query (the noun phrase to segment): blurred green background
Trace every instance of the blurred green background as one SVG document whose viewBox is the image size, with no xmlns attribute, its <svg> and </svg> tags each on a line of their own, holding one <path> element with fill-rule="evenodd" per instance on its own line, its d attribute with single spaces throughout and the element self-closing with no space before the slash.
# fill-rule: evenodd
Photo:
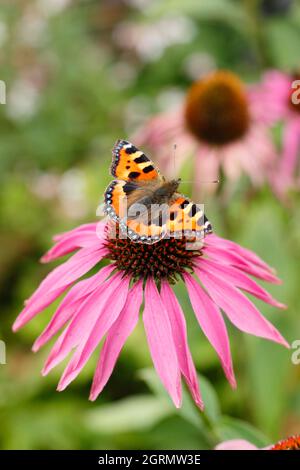
<svg viewBox="0 0 300 470">
<path fill-rule="evenodd" d="M 300 3 L 292 0 L 105 0 L 2 1 L 0 8 L 0 78 L 7 84 L 7 104 L 0 106 L 0 188 L 1 241 L 0 247 L 1 305 L 0 339 L 6 342 L 8 364 L 0 366 L 0 448 L 5 449 L 197 449 L 210 448 L 221 440 L 234 437 L 247 438 L 261 446 L 300 430 L 300 367 L 292 364 L 290 351 L 260 339 L 248 337 L 230 327 L 230 337 L 239 389 L 232 391 L 224 378 L 216 355 L 197 326 L 183 290 L 178 285 L 178 294 L 188 320 L 190 345 L 199 372 L 207 409 L 204 415 L 197 411 L 186 393 L 182 410 L 176 411 L 154 374 L 141 323 L 125 346 L 109 384 L 95 403 L 88 402 L 89 389 L 98 354 L 93 357 L 75 382 L 63 394 L 55 391 L 62 366 L 43 379 L 40 371 L 51 345 L 35 356 L 30 350 L 34 339 L 48 321 L 55 308 L 51 307 L 15 336 L 10 328 L 23 303 L 49 270 L 50 266 L 38 264 L 40 256 L 49 248 L 53 234 L 95 219 L 95 210 L 109 180 L 110 150 L 116 138 L 130 138 L 141 123 L 153 114 L 167 108 L 170 102 L 183 94 L 193 80 L 213 68 L 226 68 L 237 73 L 248 83 L 257 80 L 266 68 L 273 67 L 289 71 L 299 69 L 300 33 Z M 300 255 L 300 213 L 299 198 L 288 208 L 281 206 L 267 186 L 250 198 L 240 196 L 233 198 L 224 218 L 220 218 L 216 199 L 210 198 L 207 211 L 218 234 L 232 239 L 254 250 L 273 266 L 284 281 L 282 286 L 271 286 L 270 291 L 290 307 L 283 313 L 258 302 L 260 309 L 281 331 L 291 343 L 300 337 L 299 311 Z M 242 180 L 240 194 L 248 183 Z"/>
</svg>

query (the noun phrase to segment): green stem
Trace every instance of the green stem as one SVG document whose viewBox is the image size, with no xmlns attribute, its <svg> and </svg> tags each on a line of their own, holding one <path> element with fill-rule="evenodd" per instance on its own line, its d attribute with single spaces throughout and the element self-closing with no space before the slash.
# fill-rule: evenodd
<svg viewBox="0 0 300 470">
<path fill-rule="evenodd" d="M 244 0 L 244 6 L 249 18 L 249 26 L 250 32 L 259 62 L 259 64 L 262 68 L 270 66 L 270 62 L 268 50 L 266 44 L 264 33 L 263 23 L 260 11 L 260 4 L 261 0 Z"/>
</svg>

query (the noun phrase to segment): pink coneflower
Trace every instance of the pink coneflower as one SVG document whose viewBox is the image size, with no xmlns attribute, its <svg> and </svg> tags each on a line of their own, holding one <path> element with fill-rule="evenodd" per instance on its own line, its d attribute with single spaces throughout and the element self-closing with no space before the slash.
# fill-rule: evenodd
<svg viewBox="0 0 300 470">
<path fill-rule="evenodd" d="M 283 440 L 275 444 L 272 444 L 264 448 L 259 448 L 253 444 L 248 441 L 241 439 L 236 439 L 225 441 L 221 443 L 216 446 L 215 450 L 300 450 L 300 435 L 296 435 Z"/>
<path fill-rule="evenodd" d="M 247 333 L 266 338 L 288 347 L 287 343 L 277 330 L 263 317 L 255 306 L 240 290 L 244 290 L 274 307 L 284 307 L 252 279 L 249 275 L 274 283 L 280 282 L 271 268 L 252 252 L 232 242 L 212 234 L 205 237 L 202 250 L 186 250 L 186 239 L 164 239 L 152 245 L 148 245 L 110 236 L 113 227 L 112 222 L 102 222 L 84 225 L 55 237 L 55 244 L 41 260 L 48 262 L 77 250 L 69 259 L 50 273 L 26 302 L 25 307 L 15 322 L 13 329 L 18 330 L 68 290 L 50 322 L 32 346 L 36 352 L 60 330 L 65 328 L 54 344 L 42 372 L 45 375 L 75 349 L 58 385 L 58 390 L 63 390 L 74 380 L 101 341 L 105 337 L 91 390 L 90 399 L 95 400 L 109 379 L 123 345 L 138 321 L 140 308 L 144 302 L 143 319 L 147 340 L 154 365 L 161 380 L 178 408 L 181 403 L 181 375 L 184 378 L 197 405 L 202 408 L 203 404 L 199 390 L 196 371 L 188 345 L 186 324 L 183 312 L 171 286 L 181 277 L 185 283 L 194 312 L 201 328 L 218 355 L 226 376 L 233 388 L 236 384 L 234 375 L 227 331 L 221 310 L 237 328 Z M 111 262 L 90 277 L 78 280 L 105 258 Z"/>
<path fill-rule="evenodd" d="M 265 73 L 262 83 L 253 91 L 252 98 L 257 111 L 263 121 L 269 124 L 274 124 L 280 121 L 283 123 L 282 147 L 279 165 L 276 166 L 272 180 L 275 189 L 279 195 L 283 195 L 289 188 L 299 189 L 300 185 L 299 163 L 300 147 L 300 104 L 293 101 L 292 97 L 294 94 L 294 100 L 299 100 L 299 91 L 292 86 L 293 82 L 300 79 L 300 76 L 296 74 L 292 76 L 276 70 Z"/>
<path fill-rule="evenodd" d="M 227 71 L 216 71 L 194 83 L 188 91 L 185 102 L 179 108 L 155 117 L 142 128 L 135 137 L 135 141 L 140 145 L 148 146 L 158 160 L 161 168 L 166 173 L 172 174 L 174 170 L 170 157 L 171 150 L 174 143 L 178 145 L 176 160 L 178 172 L 181 164 L 188 158 L 195 157 L 193 177 L 196 189 L 199 190 L 201 180 L 211 181 L 218 180 L 221 170 L 231 181 L 236 181 L 242 173 L 246 173 L 254 185 L 259 186 L 267 179 L 269 171 L 276 159 L 276 152 L 267 126 L 256 117 L 256 107 L 252 106 L 251 94 L 248 93 L 240 79 L 232 73 Z M 211 190 L 215 189 L 216 185 L 209 185 L 206 189 Z"/>
</svg>

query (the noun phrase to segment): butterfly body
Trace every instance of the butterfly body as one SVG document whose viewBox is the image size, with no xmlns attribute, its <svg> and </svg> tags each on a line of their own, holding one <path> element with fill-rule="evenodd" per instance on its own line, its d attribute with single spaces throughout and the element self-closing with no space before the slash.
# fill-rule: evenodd
<svg viewBox="0 0 300 470">
<path fill-rule="evenodd" d="M 159 181 L 151 180 L 148 182 L 136 182 L 136 192 L 130 192 L 127 198 L 128 208 L 135 203 L 142 204 L 149 210 L 153 205 L 158 204 L 170 204 L 174 196 L 179 185 L 179 180 L 163 181 Z"/>
<path fill-rule="evenodd" d="M 180 179 L 166 180 L 146 155 L 129 142 L 120 139 L 113 148 L 113 159 L 111 167 L 111 174 L 118 179 L 112 181 L 104 193 L 105 205 L 105 211 L 111 219 L 119 223 L 121 231 L 134 241 L 149 244 L 155 243 L 168 235 L 173 236 L 184 236 L 190 239 L 203 238 L 203 234 L 212 232 L 211 226 L 200 207 L 181 194 L 177 192 Z"/>
</svg>

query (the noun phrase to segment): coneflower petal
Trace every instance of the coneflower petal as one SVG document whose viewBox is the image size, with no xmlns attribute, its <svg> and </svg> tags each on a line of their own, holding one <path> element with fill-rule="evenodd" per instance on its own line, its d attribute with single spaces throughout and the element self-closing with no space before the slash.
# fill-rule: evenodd
<svg viewBox="0 0 300 470">
<path fill-rule="evenodd" d="M 109 329 L 106 339 L 102 348 L 94 377 L 89 399 L 94 402 L 110 378 L 121 350 L 122 350 L 124 344 L 134 329 L 139 319 L 139 312 L 143 299 L 143 290 L 142 281 L 138 281 L 129 291 L 125 306 L 117 319 Z"/>
<path fill-rule="evenodd" d="M 233 439 L 231 440 L 225 441 L 217 445 L 214 450 L 220 450 L 224 451 L 229 450 L 258 450 L 258 447 L 245 440 L 241 439 Z"/>
<path fill-rule="evenodd" d="M 85 279 L 79 282 L 71 288 L 62 301 L 47 326 L 36 340 L 32 348 L 35 353 L 37 351 L 47 342 L 71 319 L 78 310 L 83 302 L 93 290 L 95 290 L 111 273 L 115 268 L 115 264 L 106 266 L 93 276 L 87 279 Z"/>
<path fill-rule="evenodd" d="M 151 277 L 146 280 L 145 293 L 145 305 L 143 317 L 144 324 L 148 343 L 153 362 L 157 372 L 163 384 L 170 395 L 177 409 L 181 406 L 181 385 L 180 370 L 173 338 L 172 331 L 167 312 L 158 291 L 154 281 Z"/>
<path fill-rule="evenodd" d="M 183 275 L 189 293 L 189 297 L 194 311 L 200 326 L 203 332 L 217 353 L 219 357 L 226 376 L 232 387 L 236 387 L 236 383 L 233 368 L 227 329 L 223 318 L 216 304 L 212 301 L 199 284 L 189 273 Z"/>
<path fill-rule="evenodd" d="M 94 326 L 101 312 L 105 307 L 109 312 L 111 299 L 112 295 L 116 296 L 116 291 L 122 283 L 122 276 L 120 273 L 116 273 L 109 278 L 109 279 L 98 286 L 81 304 L 79 309 L 76 313 L 68 326 L 57 340 L 53 347 L 42 371 L 43 375 L 45 375 L 66 357 L 73 348 L 81 344 L 90 333 Z"/>
<path fill-rule="evenodd" d="M 66 290 L 72 283 L 85 274 L 101 260 L 106 254 L 106 249 L 102 247 L 100 249 L 92 248 L 83 248 L 75 254 L 67 261 L 50 272 L 40 285 L 33 295 L 28 299 L 23 310 L 19 315 L 13 325 L 13 330 L 15 331 L 22 327 L 36 315 L 48 306 Z"/>
<path fill-rule="evenodd" d="M 244 290 L 267 303 L 272 305 L 278 308 L 286 308 L 286 306 L 275 299 L 264 289 L 240 270 L 232 266 L 228 266 L 220 264 L 215 261 L 208 259 L 200 258 L 196 263 L 200 270 L 204 272 L 213 273 L 215 276 L 223 278 L 224 277 L 235 286 Z"/>
<path fill-rule="evenodd" d="M 203 271 L 196 267 L 195 271 L 211 297 L 218 306 L 223 310 L 234 325 L 242 331 L 277 342 L 289 348 L 289 346 L 285 339 L 280 334 L 276 328 L 267 320 L 263 317 L 251 301 L 235 287 L 225 280 Z"/>
<path fill-rule="evenodd" d="M 210 246 L 203 250 L 210 258 L 215 260 L 220 263 L 228 264 L 236 267 L 251 275 L 263 280 L 273 283 L 279 284 L 281 282 L 272 272 L 268 271 L 261 267 L 249 261 L 237 252 L 227 251 L 217 246 Z"/>
<path fill-rule="evenodd" d="M 242 256 L 244 260 L 255 265 L 259 266 L 268 272 L 272 272 L 275 271 L 256 254 L 252 251 L 230 240 L 222 238 L 213 233 L 208 235 L 205 239 L 205 245 L 212 246 L 217 246 L 224 249 L 226 251 L 237 253 Z"/>
<path fill-rule="evenodd" d="M 164 305 L 166 308 L 168 314 L 171 327 L 178 360 L 180 368 L 196 404 L 202 409 L 205 407 L 202 400 L 198 382 L 197 374 L 188 345 L 186 323 L 184 315 L 176 297 L 168 282 L 164 281 L 163 280 L 160 294 Z"/>
<path fill-rule="evenodd" d="M 285 128 L 283 134 L 283 153 L 280 168 L 280 177 L 284 176 L 292 179 L 298 162 L 299 148 L 300 119 L 296 119 L 286 123 Z"/>
<path fill-rule="evenodd" d="M 96 231 L 97 226 L 97 222 L 95 222 L 91 223 L 83 224 L 68 231 L 67 231 L 57 234 L 54 235 L 53 238 L 54 241 L 58 241 L 71 236 L 75 233 L 83 232 L 87 231 L 89 232 L 94 231 L 92 232 Z"/>
<path fill-rule="evenodd" d="M 75 379 L 90 357 L 93 352 L 109 329 L 117 319 L 125 304 L 127 297 L 130 278 L 118 274 L 119 278 L 121 281 L 118 286 L 115 284 L 106 303 L 99 306 L 98 313 L 96 320 L 91 319 L 91 325 L 83 332 L 81 341 L 74 354 L 71 360 L 68 364 L 62 376 L 58 385 L 57 390 L 62 391 Z"/>
<path fill-rule="evenodd" d="M 103 232 L 106 224 L 100 222 L 98 225 L 94 224 L 90 224 L 87 226 L 82 226 L 70 231 L 60 235 L 55 245 L 42 256 L 41 260 L 44 264 L 54 260 L 58 258 L 66 255 L 80 248 L 90 247 L 96 244 L 99 249 L 101 247 L 101 243 L 105 242 L 104 236 L 104 232 L 101 236 L 101 228 Z"/>
</svg>

